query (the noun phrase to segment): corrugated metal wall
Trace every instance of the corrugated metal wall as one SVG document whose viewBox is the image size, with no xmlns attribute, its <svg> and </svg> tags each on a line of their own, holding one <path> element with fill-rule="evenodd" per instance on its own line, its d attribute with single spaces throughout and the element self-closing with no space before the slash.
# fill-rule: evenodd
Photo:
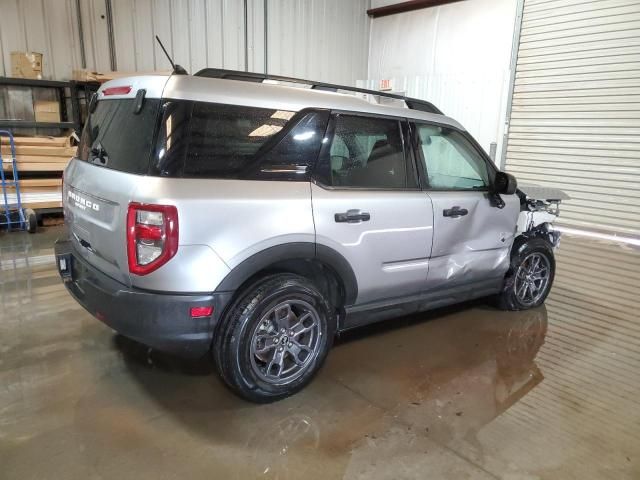
<svg viewBox="0 0 640 480">
<path fill-rule="evenodd" d="M 176 61 L 192 72 L 207 66 L 245 70 L 245 2 L 241 0 L 112 0 L 117 69 L 121 71 L 165 70 L 170 66 L 153 38 L 159 35 Z M 304 0 L 267 0 L 267 62 L 269 73 L 297 76 L 354 85 L 357 79 L 366 78 L 367 66 L 369 20 L 366 13 L 370 0 Z M 48 78 L 69 79 L 73 68 L 81 68 L 81 56 L 75 0 L 0 0 L 0 76 L 10 72 L 10 51 L 34 50 L 44 53 L 43 73 Z M 87 68 L 93 70 L 110 71 L 110 61 L 105 0 L 80 0 Z M 247 66 L 250 71 L 265 71 L 265 0 L 247 0 Z"/>
<path fill-rule="evenodd" d="M 573 200 L 563 203 L 561 222 L 585 228 L 605 229 L 640 236 L 640 2 L 636 0 L 606 0 L 587 2 L 576 0 L 525 0 L 507 148 L 506 168 L 517 176 L 520 182 L 554 186 L 565 189 Z"/>
<path fill-rule="evenodd" d="M 500 144 L 505 115 L 507 94 L 509 86 L 510 74 L 509 69 L 501 70 L 491 70 L 462 73 L 434 73 L 422 76 L 393 76 L 389 78 L 392 82 L 394 92 L 401 93 L 414 98 L 425 99 L 433 103 L 446 115 L 454 118 L 465 127 L 489 154 L 492 143 Z M 380 80 L 358 81 L 358 86 L 375 90 L 379 88 Z"/>
<path fill-rule="evenodd" d="M 509 88 L 511 52 L 516 6 L 515 0 L 467 0 L 373 19 L 371 25 L 368 76 L 370 88 L 378 89 L 380 79 L 390 79 L 394 90 L 431 101 L 446 114 L 461 122 L 488 153 L 492 142 L 498 144 L 501 152 L 504 138 L 505 116 Z M 397 2 L 374 0 L 373 7 Z"/>
<path fill-rule="evenodd" d="M 78 49 L 78 36 L 75 5 L 75 0 L 0 0 L 0 52 L 1 56 L 0 69 L 0 75 L 10 74 L 10 51 L 36 51 L 44 54 L 44 74 L 50 78 L 68 78 L 73 67 L 80 65 L 80 53 Z"/>
</svg>

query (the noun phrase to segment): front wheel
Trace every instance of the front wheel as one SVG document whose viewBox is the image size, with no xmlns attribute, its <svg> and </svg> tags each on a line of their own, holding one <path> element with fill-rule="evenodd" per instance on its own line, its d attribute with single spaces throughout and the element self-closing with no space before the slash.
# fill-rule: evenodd
<svg viewBox="0 0 640 480">
<path fill-rule="evenodd" d="M 262 279 L 247 288 L 228 312 L 214 346 L 214 355 L 218 369 L 225 383 L 240 396 L 251 401 L 263 403 L 277 400 L 293 394 L 305 386 L 320 368 L 331 346 L 336 326 L 335 316 L 331 307 L 325 298 L 311 282 L 301 276 L 289 274 L 278 274 Z"/>
<path fill-rule="evenodd" d="M 502 292 L 497 297 L 497 307 L 506 310 L 523 310 L 537 307 L 544 302 L 550 291 L 555 275 L 555 261 L 552 248 L 547 241 L 541 238 L 532 238 L 525 241 L 521 241 L 514 245 L 511 256 L 511 264 L 506 276 Z"/>
</svg>

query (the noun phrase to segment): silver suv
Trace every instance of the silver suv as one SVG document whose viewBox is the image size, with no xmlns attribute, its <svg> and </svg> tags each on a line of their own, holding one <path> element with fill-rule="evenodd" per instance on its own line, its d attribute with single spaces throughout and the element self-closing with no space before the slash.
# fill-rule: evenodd
<svg viewBox="0 0 640 480">
<path fill-rule="evenodd" d="M 500 171 L 463 127 L 427 102 L 378 92 L 280 77 L 207 69 L 195 75 L 143 76 L 119 79 L 104 84 L 89 106 L 90 113 L 76 155 L 64 172 L 64 207 L 69 236 L 56 242 L 57 267 L 68 290 L 91 314 L 123 335 L 160 350 L 198 357 L 210 351 L 225 383 L 244 398 L 261 403 L 281 399 L 301 389 L 319 369 L 338 332 L 385 319 L 490 295 L 499 307 L 513 310 L 535 307 L 545 301 L 554 277 L 554 249 L 560 236 L 551 227 L 563 194 L 538 188 L 517 189 L 514 177 Z"/>
</svg>

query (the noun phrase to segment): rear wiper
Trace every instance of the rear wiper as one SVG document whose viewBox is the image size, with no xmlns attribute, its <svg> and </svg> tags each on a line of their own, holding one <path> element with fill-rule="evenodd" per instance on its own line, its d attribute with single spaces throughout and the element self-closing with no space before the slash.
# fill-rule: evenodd
<svg viewBox="0 0 640 480">
<path fill-rule="evenodd" d="M 106 150 L 102 147 L 101 143 L 98 142 L 96 146 L 91 149 L 92 163 L 98 163 L 105 166 L 108 162 L 108 156 Z M 98 162 L 95 161 L 98 160 Z"/>
</svg>

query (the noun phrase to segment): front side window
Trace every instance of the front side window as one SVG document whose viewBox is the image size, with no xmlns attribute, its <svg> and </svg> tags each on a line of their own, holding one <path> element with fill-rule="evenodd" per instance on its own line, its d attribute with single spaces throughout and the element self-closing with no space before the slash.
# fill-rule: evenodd
<svg viewBox="0 0 640 480">
<path fill-rule="evenodd" d="M 407 188 L 407 162 L 404 151 L 401 124 L 398 120 L 339 114 L 334 117 L 334 132 L 330 147 L 323 150 L 323 157 L 319 161 L 319 179 L 328 186 L 370 188 Z"/>
<path fill-rule="evenodd" d="M 459 132 L 450 128 L 432 125 L 425 125 L 417 124 L 416 129 L 418 146 L 421 153 L 428 180 L 429 187 L 433 189 L 450 190 L 481 190 L 489 187 L 489 176 L 486 162 L 464 136 Z"/>
</svg>

